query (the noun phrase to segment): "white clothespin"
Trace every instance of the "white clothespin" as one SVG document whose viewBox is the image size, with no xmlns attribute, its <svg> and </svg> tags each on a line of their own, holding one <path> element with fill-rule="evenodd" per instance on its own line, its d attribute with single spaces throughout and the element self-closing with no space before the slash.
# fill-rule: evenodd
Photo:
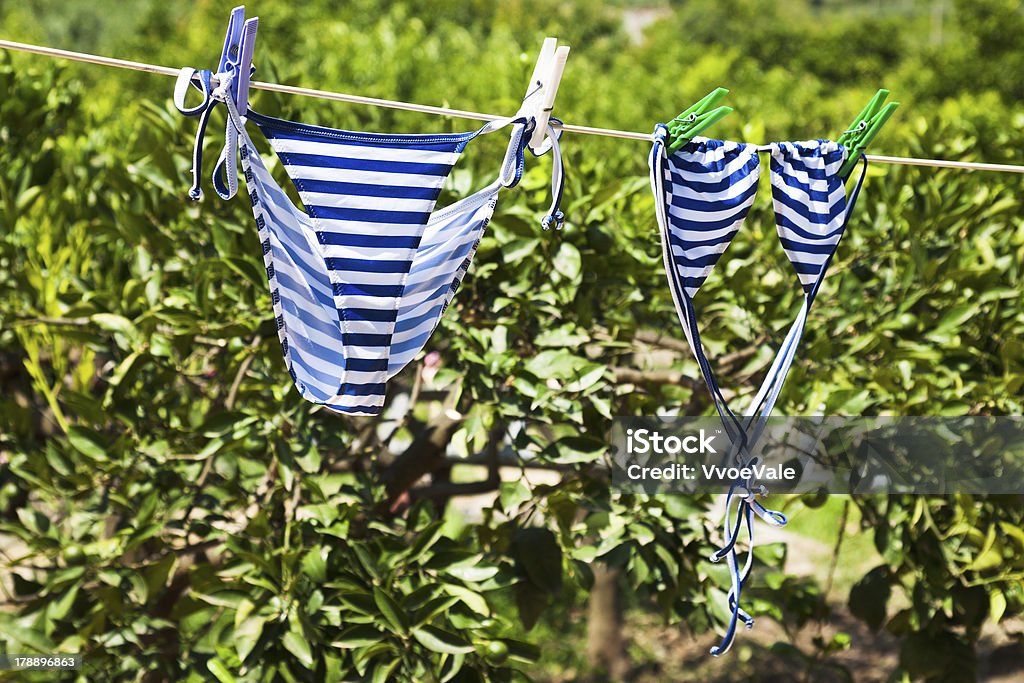
<svg viewBox="0 0 1024 683">
<path fill-rule="evenodd" d="M 547 127 L 560 81 L 562 77 L 570 48 L 566 46 L 558 47 L 556 38 L 547 37 L 544 41 L 539 55 L 525 96 L 517 116 L 523 116 L 534 119 L 537 123 L 528 146 L 535 151 L 540 148 L 547 133 Z"/>
</svg>

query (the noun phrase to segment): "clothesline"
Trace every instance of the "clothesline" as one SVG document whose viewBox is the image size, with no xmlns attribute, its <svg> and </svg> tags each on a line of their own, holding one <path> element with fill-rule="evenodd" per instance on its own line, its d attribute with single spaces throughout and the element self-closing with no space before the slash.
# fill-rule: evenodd
<svg viewBox="0 0 1024 683">
<path fill-rule="evenodd" d="M 498 120 L 505 116 L 499 115 L 348 94 L 251 80 L 250 88 L 287 94 L 437 115 L 484 121 Z M 104 66 L 126 69 L 177 77 L 180 69 L 11 41 L 0 40 L 0 48 Z M 869 161 L 876 163 L 955 169 L 1017 173 L 1024 173 L 1024 165 L 993 164 L 877 155 L 866 155 Z M 565 132 L 643 141 L 650 142 L 652 134 L 577 125 L 561 124 L 560 128 Z M 769 151 L 769 146 L 759 146 L 759 151 Z"/>
</svg>

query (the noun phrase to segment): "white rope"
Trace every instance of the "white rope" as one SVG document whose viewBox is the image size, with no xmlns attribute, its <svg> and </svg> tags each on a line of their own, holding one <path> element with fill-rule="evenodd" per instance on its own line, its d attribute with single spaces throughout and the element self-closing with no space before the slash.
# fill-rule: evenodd
<svg viewBox="0 0 1024 683">
<path fill-rule="evenodd" d="M 492 121 L 507 117 L 501 115 L 484 113 L 319 90 L 252 80 L 250 88 L 342 102 L 483 121 Z M 177 77 L 181 69 L 156 65 L 4 40 L 0 40 L 0 48 L 99 65 Z M 892 156 L 866 155 L 869 161 L 875 163 L 967 170 L 1020 173 L 1024 173 L 1024 165 L 1015 165 L 965 162 Z M 643 141 L 650 142 L 652 134 L 576 125 L 562 124 L 560 128 L 565 132 Z M 763 153 L 771 148 L 765 145 L 758 148 Z"/>
</svg>

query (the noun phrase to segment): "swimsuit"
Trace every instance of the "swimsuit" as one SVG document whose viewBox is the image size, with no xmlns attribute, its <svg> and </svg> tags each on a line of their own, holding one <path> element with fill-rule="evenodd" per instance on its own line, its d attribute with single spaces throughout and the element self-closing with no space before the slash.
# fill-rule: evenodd
<svg viewBox="0 0 1024 683">
<path fill-rule="evenodd" d="M 777 400 L 799 344 L 809 310 L 846 227 L 865 175 L 861 174 L 848 200 L 839 172 L 846 159 L 846 150 L 836 142 L 820 140 L 790 143 L 775 143 L 770 146 L 772 195 L 778 237 L 804 291 L 804 302 L 750 407 L 740 419 L 733 413 L 721 392 L 702 343 L 697 322 L 696 294 L 745 220 L 756 194 L 761 164 L 756 145 L 696 138 L 674 153 L 666 151 L 667 127 L 657 126 L 650 158 L 651 182 L 662 241 L 664 263 L 679 320 L 733 448 L 729 456 L 744 465 L 757 465 L 760 457 L 750 455 Z M 752 480 L 734 482 L 727 497 L 723 547 L 711 557 L 714 562 L 726 557 L 733 583 L 727 598 L 732 614 L 723 642 L 710 650 L 713 655 L 724 654 L 732 644 L 738 619 L 751 628 L 754 619 L 739 607 L 740 592 L 751 570 L 754 513 L 774 526 L 784 526 L 787 520 L 784 514 L 766 509 L 755 498 L 768 492 Z M 744 566 L 740 568 L 734 545 L 745 523 L 750 544 Z M 739 501 L 734 524 L 731 515 L 733 500 Z"/>
<path fill-rule="evenodd" d="M 218 195 L 229 199 L 237 190 L 235 151 L 240 157 L 261 242 L 275 317 L 286 364 L 300 394 L 309 401 L 349 414 L 377 414 L 383 408 L 386 382 L 404 368 L 424 347 L 463 279 L 494 210 L 500 189 L 516 186 L 523 173 L 525 151 L 535 126 L 534 118 L 520 117 L 490 122 L 475 132 L 443 135 L 391 135 L 335 130 L 265 116 L 250 110 L 241 118 L 228 91 L 232 76 L 220 73 L 221 86 L 211 91 L 209 73 L 183 69 L 176 91 L 176 103 L 184 114 L 201 116 L 194 157 L 192 197 L 198 198 L 202 140 L 210 112 L 219 100 L 228 108 L 226 143 L 213 177 Z M 509 125 L 513 128 L 499 177 L 482 190 L 438 211 L 434 207 L 446 179 L 470 140 Z M 247 120 L 255 124 L 274 148 L 301 199 L 306 211 L 296 208 L 268 171 L 246 130 Z M 557 134 L 550 124 L 546 140 L 535 156 L 553 150 L 553 204 L 542 225 L 560 227 L 564 217 L 557 209 L 561 194 L 562 170 Z M 203 93 L 204 103 L 185 109 L 184 96 L 190 83 Z"/>
</svg>

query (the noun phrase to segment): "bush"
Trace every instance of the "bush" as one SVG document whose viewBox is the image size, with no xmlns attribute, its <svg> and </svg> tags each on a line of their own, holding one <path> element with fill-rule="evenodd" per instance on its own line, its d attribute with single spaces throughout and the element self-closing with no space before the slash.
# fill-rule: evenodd
<svg viewBox="0 0 1024 683">
<path fill-rule="evenodd" d="M 521 188 L 503 196 L 472 271 L 422 358 L 395 380 L 385 419 L 336 416 L 300 401 L 283 369 L 263 270 L 245 202 L 185 201 L 194 122 L 182 120 L 168 103 L 169 82 L 152 76 L 58 67 L 34 57 L 0 60 L 0 211 L 0 532 L 3 560 L 0 638 L 8 651 L 82 652 L 88 680 L 515 680 L 538 670 L 535 623 L 587 598 L 595 563 L 618 568 L 636 603 L 700 635 L 727 618 L 724 569 L 704 560 L 718 539 L 705 497 L 653 499 L 610 493 L 602 466 L 611 416 L 709 411 L 694 365 L 680 338 L 662 273 L 642 144 L 566 136 L 568 230 L 542 234 L 537 220 L 547 199 L 548 161 L 531 161 Z M 619 28 L 617 9 L 594 11 L 588 3 L 516 2 L 377 3 L 366 0 L 328 11 L 325 3 L 262 5 L 258 75 L 269 80 L 490 111 L 514 111 L 542 33 L 557 33 L 574 48 L 557 109 L 567 121 L 648 130 L 720 83 L 733 87 L 734 114 L 712 134 L 760 140 L 837 136 L 878 85 L 909 98 L 878 140 L 877 149 L 917 156 L 1020 163 L 1024 119 L 1007 113 L 1019 84 L 1010 69 L 988 69 L 986 60 L 1012 59 L 1019 3 L 958 3 L 957 49 L 938 51 L 916 43 L 906 22 L 823 9 L 830 21 L 804 19 L 803 3 L 682 3 L 633 46 Z M 1024 233 L 1014 176 L 875 166 L 778 408 L 792 414 L 1021 414 L 1024 318 L 1019 305 Z M 855 614 L 902 637 L 901 672 L 930 680 L 973 680 L 975 644 L 983 621 L 1004 622 L 1023 610 L 1024 507 L 1020 497 L 857 498 L 865 530 L 875 532 L 878 564 L 850 594 Z M 776 345 L 797 304 L 796 287 L 773 240 L 764 188 L 721 273 L 702 291 L 713 313 L 705 331 L 714 355 L 741 351 L 726 376 L 760 377 L 771 357 L 753 352 L 765 339 Z M 130 26 L 89 38 L 123 57 L 206 66 L 215 56 L 224 9 L 209 2 L 187 10 L 154 2 Z M 467 123 L 260 93 L 253 98 L 261 111 L 342 127 L 395 130 L 462 130 Z M 756 609 L 799 626 L 828 612 L 817 586 L 773 581 L 756 587 Z M 441 201 L 446 203 L 492 180 L 503 142 L 487 138 L 471 149 Z M 57 16 L 4 5 L 5 24 L 41 41 Z M 555 484 L 494 477 L 495 462 L 524 468 L 523 459 L 561 472 Z M 459 496 L 496 485 L 499 496 L 474 517 L 459 518 Z M 490 468 L 481 485 L 459 479 L 446 451 Z M 758 550 L 758 564 L 782 567 L 786 549 L 770 544 Z M 885 607 L 893 591 L 905 592 L 909 608 Z M 667 359 L 669 373 L 648 373 L 653 358 Z M 962 77 L 931 70 L 941 57 Z"/>
</svg>

